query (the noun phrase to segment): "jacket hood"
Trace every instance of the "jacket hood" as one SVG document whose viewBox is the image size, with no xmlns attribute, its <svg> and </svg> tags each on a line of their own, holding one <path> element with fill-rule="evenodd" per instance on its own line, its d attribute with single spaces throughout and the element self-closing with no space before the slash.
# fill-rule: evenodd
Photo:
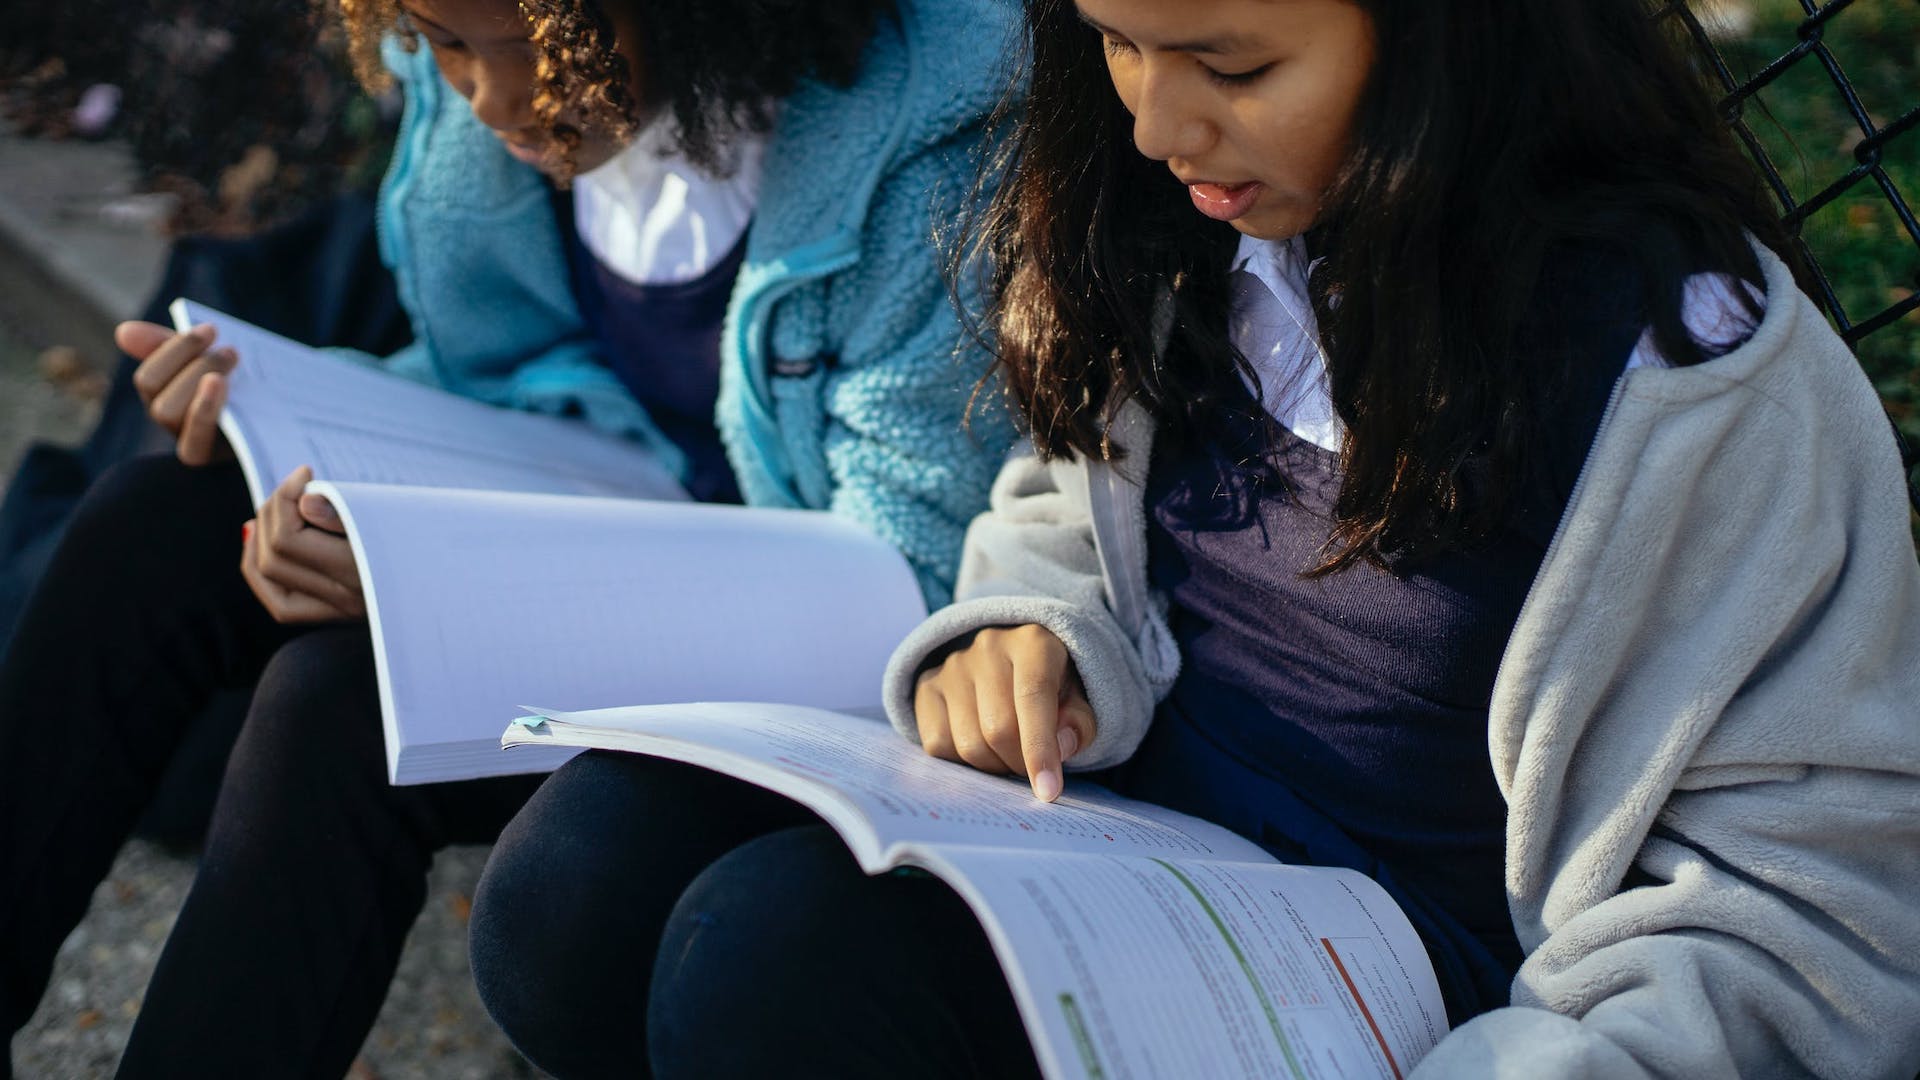
<svg viewBox="0 0 1920 1080">
<path fill-rule="evenodd" d="M 896 17 L 879 22 L 855 84 L 843 88 L 815 81 L 805 82 L 783 102 L 763 167 L 762 203 L 800 211 L 757 223 L 747 254 L 748 263 L 824 245 L 852 250 L 880 180 L 890 166 L 962 135 L 994 107 L 1012 78 L 1019 7 L 1008 0 L 899 0 Z M 806 167 L 807 155 L 818 155 L 823 137 L 840 148 L 839 159 L 861 164 L 841 185 L 818 185 L 817 170 Z"/>
</svg>

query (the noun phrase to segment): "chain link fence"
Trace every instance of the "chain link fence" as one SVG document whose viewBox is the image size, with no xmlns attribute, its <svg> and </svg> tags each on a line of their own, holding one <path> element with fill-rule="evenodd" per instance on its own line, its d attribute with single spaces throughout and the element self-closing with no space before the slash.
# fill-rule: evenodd
<svg viewBox="0 0 1920 1080">
<path fill-rule="evenodd" d="M 1920 190 L 1920 0 L 1748 0 L 1666 0 L 1658 14 L 1678 24 L 1722 88 L 1721 113 L 1766 178 L 1801 256 L 1813 272 L 1819 304 L 1858 356 L 1886 403 L 1908 472 L 1910 500 L 1920 512 L 1920 484 L 1913 481 L 1920 460 L 1920 249 L 1920 225 L 1913 208 Z"/>
</svg>

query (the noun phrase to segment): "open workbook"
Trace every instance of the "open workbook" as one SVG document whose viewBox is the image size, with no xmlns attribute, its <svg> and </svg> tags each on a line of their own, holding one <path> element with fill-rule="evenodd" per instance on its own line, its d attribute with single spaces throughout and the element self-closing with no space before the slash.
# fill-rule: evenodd
<svg viewBox="0 0 1920 1080">
<path fill-rule="evenodd" d="M 928 757 L 877 719 L 781 704 L 700 704 L 565 712 L 542 710 L 509 726 L 501 741 L 515 753 L 543 747 L 604 747 L 689 762 L 778 792 L 811 808 L 836 829 L 868 874 L 913 865 L 936 874 L 962 895 L 979 917 L 1005 970 L 1044 1073 L 1051 1078 L 1193 1077 L 1234 1078 L 1402 1077 L 1447 1031 L 1438 983 L 1418 937 L 1396 904 L 1372 880 L 1351 870 L 1281 865 L 1256 845 L 1210 823 L 1120 797 L 1074 777 L 1055 804 L 1035 801 L 1025 783 Z"/>
<path fill-rule="evenodd" d="M 838 708 L 871 708 L 889 652 L 926 614 L 914 573 L 897 550 L 844 519 L 824 513 L 695 504 L 645 449 L 572 421 L 491 407 L 301 345 L 207 308 L 178 300 L 171 313 L 179 327 L 208 323 L 239 356 L 220 423 L 245 473 L 256 507 L 300 464 L 315 468 L 312 486 L 340 511 L 358 564 L 374 645 L 391 780 L 416 783 L 551 769 L 572 752 L 499 753 L 499 725 L 517 703 L 537 699 L 577 708 L 746 696 Z"/>
</svg>

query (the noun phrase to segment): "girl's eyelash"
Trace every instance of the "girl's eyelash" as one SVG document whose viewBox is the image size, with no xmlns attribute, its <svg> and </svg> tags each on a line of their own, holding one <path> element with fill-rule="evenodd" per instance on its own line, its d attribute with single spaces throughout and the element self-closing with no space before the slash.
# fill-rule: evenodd
<svg viewBox="0 0 1920 1080">
<path fill-rule="evenodd" d="M 1237 86 L 1252 83 L 1272 69 L 1274 65 L 1270 62 L 1245 72 L 1235 73 L 1222 73 L 1210 67 L 1205 67 L 1210 80 L 1225 86 Z"/>
<path fill-rule="evenodd" d="M 424 30 L 410 12 L 402 8 L 395 27 L 405 34 L 414 34 L 426 39 L 430 46 L 445 49 L 458 49 L 463 47 L 464 43 L 456 39 L 440 39 Z"/>
<path fill-rule="evenodd" d="M 1223 73 L 1203 64 L 1208 78 L 1215 83 L 1225 86 L 1239 86 L 1252 83 L 1276 66 L 1269 62 L 1249 71 L 1237 73 Z M 1125 57 L 1137 54 L 1137 48 L 1130 42 L 1101 35 L 1104 52 L 1110 57 Z"/>
<path fill-rule="evenodd" d="M 1255 81 L 1274 67 L 1274 63 L 1267 63 L 1246 72 L 1232 73 L 1221 72 L 1203 64 L 1208 78 L 1218 84 L 1226 86 L 1241 86 Z M 1110 57 L 1124 57 L 1137 54 L 1137 47 L 1130 42 L 1101 34 L 1104 52 Z"/>
</svg>

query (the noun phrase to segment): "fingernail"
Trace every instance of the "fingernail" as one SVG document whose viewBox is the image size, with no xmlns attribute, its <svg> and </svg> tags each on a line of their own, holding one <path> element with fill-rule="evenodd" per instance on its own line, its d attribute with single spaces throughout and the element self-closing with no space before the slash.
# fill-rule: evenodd
<svg viewBox="0 0 1920 1080">
<path fill-rule="evenodd" d="M 1076 729 L 1063 727 L 1058 730 L 1056 736 L 1062 762 L 1069 760 L 1080 748 L 1080 741 Z"/>
<path fill-rule="evenodd" d="M 1056 769 L 1045 769 L 1033 778 L 1032 786 L 1036 797 L 1041 801 L 1052 802 L 1058 798 L 1062 790 L 1062 780 L 1060 772 Z"/>
<path fill-rule="evenodd" d="M 242 533 L 243 543 L 249 541 L 253 526 L 252 522 L 247 522 L 242 525 Z"/>
<path fill-rule="evenodd" d="M 203 323 L 195 326 L 189 331 L 190 335 L 199 340 L 208 341 L 212 340 L 215 335 L 214 327 L 210 324 Z"/>
</svg>

